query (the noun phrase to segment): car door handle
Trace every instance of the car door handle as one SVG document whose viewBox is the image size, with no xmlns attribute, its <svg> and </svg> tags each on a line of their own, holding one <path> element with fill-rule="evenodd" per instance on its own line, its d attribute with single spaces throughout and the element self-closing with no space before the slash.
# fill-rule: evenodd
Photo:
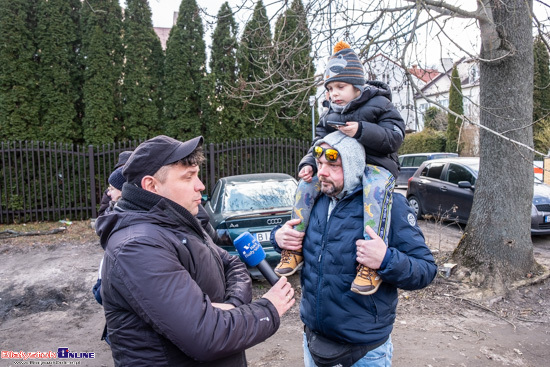
<svg viewBox="0 0 550 367">
<path fill-rule="evenodd" d="M 440 191 L 446 192 L 447 191 L 448 191 L 446 186 L 442 186 L 444 187 L 440 187 Z"/>
</svg>

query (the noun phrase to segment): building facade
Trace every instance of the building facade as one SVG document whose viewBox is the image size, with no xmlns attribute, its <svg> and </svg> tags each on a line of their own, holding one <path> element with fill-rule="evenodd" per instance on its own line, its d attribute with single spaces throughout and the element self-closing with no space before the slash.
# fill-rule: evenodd
<svg viewBox="0 0 550 367">
<path fill-rule="evenodd" d="M 381 54 L 377 54 L 365 62 L 365 68 L 367 79 L 381 81 L 389 85 L 392 93 L 392 102 L 399 111 L 405 123 L 407 132 L 420 131 L 423 125 L 423 121 L 419 120 L 419 116 L 416 112 L 417 108 L 415 100 L 415 96 L 414 89 L 406 75 L 407 70 L 403 69 L 400 64 Z M 418 88 L 422 88 L 441 73 L 436 70 L 418 68 L 416 65 L 408 69 L 412 82 L 418 86 Z"/>
</svg>

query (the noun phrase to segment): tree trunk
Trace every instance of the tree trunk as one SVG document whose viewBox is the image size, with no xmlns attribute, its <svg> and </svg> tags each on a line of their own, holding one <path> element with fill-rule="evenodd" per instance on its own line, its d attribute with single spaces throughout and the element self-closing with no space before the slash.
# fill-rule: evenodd
<svg viewBox="0 0 550 367">
<path fill-rule="evenodd" d="M 530 230 L 530 219 L 533 191 L 533 152 L 485 130 L 480 129 L 480 169 L 471 213 L 465 234 L 454 254 L 455 260 L 464 267 L 469 268 L 480 285 L 499 293 L 505 290 L 513 281 L 524 277 L 535 268 Z M 482 2 L 491 7 L 493 22 L 480 23 L 482 35 L 480 70 L 480 100 L 481 108 L 480 123 L 504 136 L 529 146 L 533 145 L 532 129 L 533 87 L 533 43 L 531 17 L 532 1 L 518 0 L 505 1 L 491 0 Z M 498 38 L 487 36 L 490 31 L 496 31 Z"/>
</svg>

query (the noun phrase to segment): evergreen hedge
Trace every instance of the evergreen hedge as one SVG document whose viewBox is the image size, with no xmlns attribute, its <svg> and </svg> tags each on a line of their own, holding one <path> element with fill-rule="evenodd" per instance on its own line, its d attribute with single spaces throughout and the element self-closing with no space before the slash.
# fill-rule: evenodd
<svg viewBox="0 0 550 367">
<path fill-rule="evenodd" d="M 434 130 L 426 127 L 423 131 L 406 135 L 403 143 L 398 152 L 400 154 L 420 153 L 429 152 L 444 152 L 445 150 L 447 140 L 445 132 Z"/>
</svg>

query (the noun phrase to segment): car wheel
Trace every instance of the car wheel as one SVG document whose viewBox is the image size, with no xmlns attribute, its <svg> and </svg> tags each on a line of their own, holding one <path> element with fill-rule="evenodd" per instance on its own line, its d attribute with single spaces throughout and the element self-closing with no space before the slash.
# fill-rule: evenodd
<svg viewBox="0 0 550 367">
<path fill-rule="evenodd" d="M 409 204 L 413 209 L 415 213 L 417 219 L 421 219 L 422 215 L 422 210 L 420 202 L 418 200 L 415 196 L 410 196 L 408 199 Z"/>
</svg>

